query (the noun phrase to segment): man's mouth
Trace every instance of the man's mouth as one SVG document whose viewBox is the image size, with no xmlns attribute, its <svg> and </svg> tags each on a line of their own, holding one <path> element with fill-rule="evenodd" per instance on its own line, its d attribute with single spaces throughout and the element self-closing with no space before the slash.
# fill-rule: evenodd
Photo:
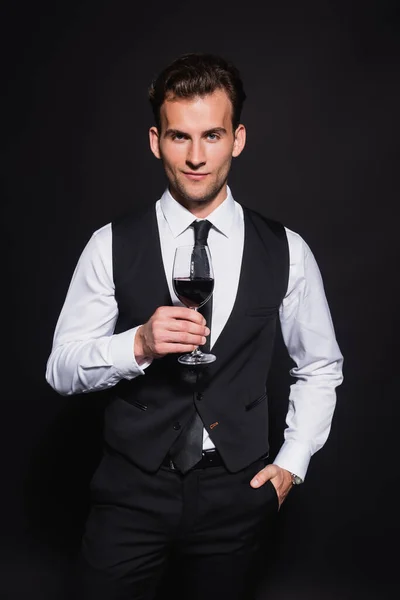
<svg viewBox="0 0 400 600">
<path fill-rule="evenodd" d="M 186 172 L 183 172 L 186 177 L 194 181 L 203 179 L 209 174 L 207 173 L 187 172 Z"/>
</svg>

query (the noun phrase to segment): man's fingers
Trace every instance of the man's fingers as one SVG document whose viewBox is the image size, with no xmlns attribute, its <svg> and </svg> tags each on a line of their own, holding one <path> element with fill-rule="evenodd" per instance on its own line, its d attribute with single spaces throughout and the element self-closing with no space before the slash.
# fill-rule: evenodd
<svg viewBox="0 0 400 600">
<path fill-rule="evenodd" d="M 171 331 L 180 332 L 185 332 L 197 335 L 209 335 L 210 330 L 207 326 L 190 321 L 185 320 L 181 319 L 171 319 L 163 325 Z"/>
<path fill-rule="evenodd" d="M 155 313 L 155 316 L 162 318 L 182 319 L 187 321 L 191 321 L 200 325 L 205 325 L 206 321 L 203 315 L 199 312 L 185 307 L 172 306 L 170 307 L 164 306 L 158 308 Z"/>
<path fill-rule="evenodd" d="M 257 488 L 265 484 L 268 480 L 273 478 L 278 474 L 279 470 L 275 465 L 270 464 L 265 467 L 261 470 L 254 476 L 250 482 L 250 484 L 253 488 Z"/>
<path fill-rule="evenodd" d="M 157 345 L 157 354 L 160 356 L 165 356 L 166 354 L 179 353 L 189 353 L 196 349 L 199 344 L 192 345 L 177 343 L 165 343 Z"/>
<path fill-rule="evenodd" d="M 147 323 L 139 329 L 140 333 L 138 337 L 138 344 L 141 339 L 143 348 L 142 354 L 147 356 L 160 357 L 170 353 L 185 353 L 193 351 L 197 347 L 206 344 L 206 337 L 210 332 L 203 315 L 191 309 L 183 307 L 172 307 L 162 306 L 157 309 Z M 136 339 L 135 341 L 135 354 L 136 352 Z"/>
<path fill-rule="evenodd" d="M 196 345 L 196 346 L 206 344 L 206 336 L 197 334 L 193 334 L 188 331 L 180 331 L 162 330 L 156 337 L 158 344 L 167 343 L 175 344 Z"/>
</svg>

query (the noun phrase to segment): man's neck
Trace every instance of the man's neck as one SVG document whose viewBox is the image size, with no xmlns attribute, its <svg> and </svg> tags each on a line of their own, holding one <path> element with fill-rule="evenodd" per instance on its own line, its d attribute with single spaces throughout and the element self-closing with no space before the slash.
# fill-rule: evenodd
<svg viewBox="0 0 400 600">
<path fill-rule="evenodd" d="M 224 186 L 224 189 L 220 191 L 216 197 L 207 201 L 205 200 L 196 201 L 192 201 L 185 199 L 181 197 L 169 188 L 169 192 L 174 200 L 183 206 L 195 216 L 196 218 L 201 219 L 207 218 L 212 212 L 226 200 L 228 193 L 227 186 Z"/>
</svg>

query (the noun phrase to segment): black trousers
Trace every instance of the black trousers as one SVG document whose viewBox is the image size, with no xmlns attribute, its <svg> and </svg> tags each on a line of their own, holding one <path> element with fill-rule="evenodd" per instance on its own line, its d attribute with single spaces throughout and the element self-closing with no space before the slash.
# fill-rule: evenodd
<svg viewBox="0 0 400 600">
<path fill-rule="evenodd" d="M 168 575 L 179 600 L 251 600 L 253 583 L 252 565 L 261 540 L 265 538 L 278 512 L 278 499 L 273 484 L 269 482 L 257 489 L 252 489 L 249 483 L 253 475 L 266 464 L 261 459 L 238 473 L 232 474 L 223 467 L 195 469 L 184 475 L 162 466 L 155 475 L 143 472 L 120 456 L 106 453 L 91 482 L 92 504 L 83 538 L 72 597 L 87 600 L 152 600 L 160 595 L 159 584 L 167 566 L 172 565 L 173 572 Z M 167 562 L 172 555 L 174 563 Z"/>
</svg>

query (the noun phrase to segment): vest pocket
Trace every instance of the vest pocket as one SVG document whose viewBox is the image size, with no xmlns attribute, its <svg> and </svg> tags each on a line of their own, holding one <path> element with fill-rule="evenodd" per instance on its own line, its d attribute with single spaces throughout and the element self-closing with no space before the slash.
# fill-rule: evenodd
<svg viewBox="0 0 400 600">
<path fill-rule="evenodd" d="M 246 315 L 252 317 L 264 317 L 266 318 L 274 316 L 278 314 L 278 306 L 274 305 L 272 306 L 268 306 L 252 307 L 247 309 L 246 311 Z"/>
<path fill-rule="evenodd" d="M 245 410 L 248 411 L 252 409 L 259 404 L 265 400 L 266 400 L 268 394 L 264 393 L 263 394 L 245 406 Z"/>
<path fill-rule="evenodd" d="M 119 396 L 115 396 L 113 397 L 117 400 L 121 400 L 129 404 L 138 408 L 143 411 L 146 411 L 148 408 L 148 406 L 134 399 L 126 399 Z"/>
<path fill-rule="evenodd" d="M 147 410 L 148 406 L 141 403 L 135 400 L 132 400 L 130 403 L 134 406 L 138 407 L 140 410 L 145 411 Z"/>
</svg>

